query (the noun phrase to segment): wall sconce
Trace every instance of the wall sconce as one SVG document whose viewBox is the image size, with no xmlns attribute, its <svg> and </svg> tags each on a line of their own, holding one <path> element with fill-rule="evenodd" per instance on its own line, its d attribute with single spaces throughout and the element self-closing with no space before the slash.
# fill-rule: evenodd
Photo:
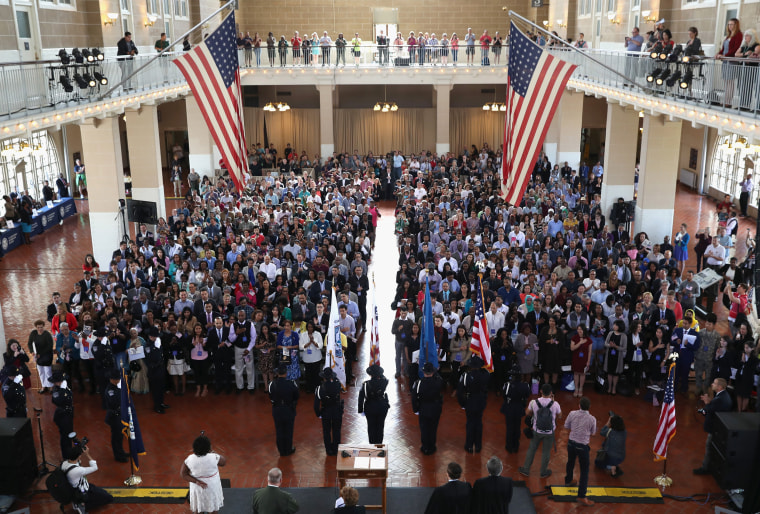
<svg viewBox="0 0 760 514">
<path fill-rule="evenodd" d="M 147 27 L 153 27 L 155 22 L 159 18 L 155 15 L 148 15 L 147 19 L 148 20 L 144 22 L 144 26 Z"/>
<path fill-rule="evenodd" d="M 616 15 L 614 12 L 608 14 L 608 18 L 610 22 L 610 23 L 618 25 L 621 24 L 621 20 L 617 18 L 616 19 Z"/>
<path fill-rule="evenodd" d="M 557 19 L 556 22 L 558 27 L 563 28 L 567 28 L 567 23 L 563 23 L 563 19 Z"/>
<path fill-rule="evenodd" d="M 104 25 L 113 25 L 114 21 L 119 17 L 118 13 L 110 12 L 108 13 L 107 14 L 107 19 L 104 21 Z"/>
<path fill-rule="evenodd" d="M 642 15 L 644 20 L 648 22 L 653 22 L 657 20 L 657 16 L 656 14 L 652 14 L 650 10 L 646 10 L 641 12 L 641 16 Z"/>
</svg>

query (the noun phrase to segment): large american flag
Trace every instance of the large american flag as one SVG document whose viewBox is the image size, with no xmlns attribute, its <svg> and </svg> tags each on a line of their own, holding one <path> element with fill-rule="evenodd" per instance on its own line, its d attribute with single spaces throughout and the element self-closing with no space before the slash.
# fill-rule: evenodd
<svg viewBox="0 0 760 514">
<path fill-rule="evenodd" d="M 544 51 L 524 34 L 512 22 L 510 30 L 510 38 L 504 143 L 502 167 L 502 197 L 512 205 L 519 205 L 521 201 L 538 154 L 567 82 L 576 67 L 561 60 Z"/>
<path fill-rule="evenodd" d="M 470 350 L 473 354 L 477 355 L 484 361 L 486 369 L 490 372 L 493 372 L 493 359 L 491 351 L 489 335 L 482 294 L 482 283 L 479 277 L 475 283 L 476 290 L 475 313 L 475 317 L 472 330 L 472 337 L 470 345 Z"/>
<path fill-rule="evenodd" d="M 376 287 L 374 281 L 374 275 L 373 278 L 373 301 L 372 308 L 373 316 L 371 321 L 370 334 L 370 365 L 380 365 L 379 331 L 379 321 L 377 304 L 376 293 Z"/>
<path fill-rule="evenodd" d="M 676 433 L 676 418 L 674 388 L 675 364 L 674 362 L 669 365 L 667 382 L 659 420 L 657 433 L 654 444 L 653 451 L 655 455 L 655 461 L 663 460 L 667 458 L 667 452 L 669 443 Z"/>
<path fill-rule="evenodd" d="M 237 45 L 236 44 L 235 21 L 234 12 L 228 15 L 216 30 L 207 37 L 193 49 L 173 61 L 179 68 L 186 79 L 197 102 L 214 140 L 221 153 L 225 165 L 238 191 L 242 191 L 247 163 Z"/>
</svg>

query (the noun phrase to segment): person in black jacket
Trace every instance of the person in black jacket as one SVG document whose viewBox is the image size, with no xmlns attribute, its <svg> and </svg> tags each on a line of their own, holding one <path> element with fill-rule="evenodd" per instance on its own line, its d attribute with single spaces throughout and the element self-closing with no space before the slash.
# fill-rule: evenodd
<svg viewBox="0 0 760 514">
<path fill-rule="evenodd" d="M 349 284 L 351 291 L 355 293 L 357 296 L 360 315 L 360 321 L 357 327 L 357 332 L 360 328 L 363 330 L 365 326 L 367 318 L 367 297 L 369 290 L 369 284 L 368 279 L 361 266 L 356 266 L 354 269 L 354 273 L 349 278 Z"/>
<path fill-rule="evenodd" d="M 497 457 L 493 455 L 488 461 L 486 466 L 490 476 L 476 480 L 473 486 L 470 504 L 469 514 L 509 514 L 509 504 L 512 498 L 513 490 L 512 479 L 500 476 L 503 469 L 502 461 Z"/>
<path fill-rule="evenodd" d="M 328 367 L 323 369 L 319 375 L 325 381 L 315 390 L 314 407 L 315 413 L 322 421 L 324 445 L 328 456 L 336 456 L 338 452 L 338 445 L 340 444 L 343 409 L 343 402 L 340 397 L 341 389 L 341 385 L 332 369 Z"/>
<path fill-rule="evenodd" d="M 384 423 L 389 407 L 389 403 L 387 395 L 385 392 L 389 381 L 384 376 L 384 369 L 378 365 L 371 365 L 365 371 L 371 378 L 363 383 L 359 393 L 358 404 L 358 412 L 366 416 L 367 420 L 368 438 L 370 444 L 382 444 L 384 433 Z"/>
<path fill-rule="evenodd" d="M 483 413 L 486 407 L 489 376 L 488 370 L 483 369 L 484 362 L 479 356 L 473 356 L 468 363 L 469 370 L 461 376 L 457 391 L 458 401 L 465 410 L 466 414 L 466 439 L 464 448 L 468 453 L 480 452 L 482 447 Z"/>
<path fill-rule="evenodd" d="M 462 472 L 461 466 L 455 462 L 450 462 L 447 467 L 448 482 L 434 489 L 426 508 L 424 514 L 467 514 L 472 488 L 468 482 L 460 480 Z"/>
<path fill-rule="evenodd" d="M 281 457 L 288 456 L 295 453 L 296 449 L 293 445 L 293 441 L 294 425 L 296 413 L 296 407 L 299 396 L 299 391 L 297 386 L 293 380 L 287 380 L 288 365 L 282 364 L 278 368 L 277 372 L 278 378 L 271 383 L 269 387 L 269 394 L 272 405 L 272 414 L 274 419 L 276 434 L 276 444 Z"/>
<path fill-rule="evenodd" d="M 18 368 L 12 367 L 8 371 L 8 375 L 2 386 L 2 396 L 6 406 L 6 417 L 10 418 L 12 417 L 27 418 L 26 392 L 23 385 L 23 376 Z"/>
<path fill-rule="evenodd" d="M 207 334 L 208 346 L 213 349 L 214 358 L 215 378 L 214 376 L 215 386 L 214 393 L 217 395 L 224 391 L 228 394 L 232 392 L 234 385 L 232 368 L 234 364 L 235 357 L 233 343 L 237 339 L 234 330 L 231 330 L 229 320 L 225 323 L 220 315 L 217 314 L 213 321 L 213 326 L 209 328 Z"/>
<path fill-rule="evenodd" d="M 71 448 L 72 444 L 69 434 L 74 431 L 73 420 L 73 396 L 71 391 L 64 383 L 64 375 L 62 371 L 58 370 L 51 375 L 51 382 L 54 384 L 51 397 L 53 403 L 56 407 L 53 420 L 59 430 L 60 442 L 62 457 L 64 460 L 68 454 L 68 449 Z"/>
<path fill-rule="evenodd" d="M 414 412 L 418 415 L 421 437 L 421 452 L 425 455 L 430 455 L 436 452 L 436 437 L 443 404 L 442 391 L 445 383 L 431 362 L 426 362 L 423 367 L 424 377 L 416 381 L 412 387 L 412 405 Z"/>
<path fill-rule="evenodd" d="M 135 44 L 132 40 L 132 33 L 128 31 L 124 33 L 124 37 L 117 42 L 117 58 L 119 62 L 121 70 L 121 79 L 124 80 L 132 74 L 133 70 L 133 57 L 138 54 L 138 50 Z M 123 85 L 124 90 L 129 90 L 131 87 L 131 80 L 127 80 Z"/>
<path fill-rule="evenodd" d="M 510 372 L 510 379 L 503 387 L 502 394 L 504 399 L 500 412 L 504 415 L 506 424 L 506 439 L 505 448 L 507 452 L 516 454 L 519 449 L 521 422 L 527 406 L 527 400 L 530 396 L 530 387 L 526 383 L 522 381 L 522 375 L 519 366 L 515 366 Z"/>
<path fill-rule="evenodd" d="M 152 395 L 155 413 L 163 414 L 168 405 L 164 403 L 165 381 L 165 370 L 163 354 L 159 337 L 159 330 L 155 327 L 151 327 L 146 330 L 147 333 L 146 344 L 144 348 L 145 357 L 144 362 L 147 367 L 147 372 L 149 383 L 149 388 Z"/>
<path fill-rule="evenodd" d="M 111 445 L 114 457 L 117 462 L 128 462 L 130 456 L 123 450 L 123 439 L 121 415 L 121 393 L 118 385 L 121 379 L 121 371 L 117 369 L 110 369 L 109 382 L 104 392 L 104 396 L 107 414 L 104 422 L 109 425 L 111 434 Z"/>
<path fill-rule="evenodd" d="M 705 416 L 703 428 L 707 433 L 706 448 L 701 467 L 693 470 L 693 474 L 702 475 L 710 474 L 710 457 L 713 434 L 716 427 L 716 413 L 721 412 L 730 412 L 734 406 L 731 398 L 726 390 L 727 384 L 726 380 L 721 378 L 716 378 L 711 385 L 711 389 L 716 393 L 712 399 L 706 394 L 702 394 L 701 399 L 706 405 L 701 411 Z"/>
</svg>

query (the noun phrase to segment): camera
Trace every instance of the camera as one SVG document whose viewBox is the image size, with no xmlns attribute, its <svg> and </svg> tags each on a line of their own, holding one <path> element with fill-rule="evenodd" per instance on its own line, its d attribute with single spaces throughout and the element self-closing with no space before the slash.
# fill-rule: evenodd
<svg viewBox="0 0 760 514">
<path fill-rule="evenodd" d="M 72 432 L 67 436 L 71 439 L 73 446 L 80 446 L 84 452 L 86 451 L 89 440 L 87 436 L 83 436 L 79 440 L 76 432 Z"/>
</svg>

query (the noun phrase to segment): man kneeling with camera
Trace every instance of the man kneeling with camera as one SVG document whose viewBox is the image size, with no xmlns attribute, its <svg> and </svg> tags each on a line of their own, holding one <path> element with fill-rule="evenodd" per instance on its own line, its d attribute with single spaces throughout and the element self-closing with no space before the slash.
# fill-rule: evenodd
<svg viewBox="0 0 760 514">
<path fill-rule="evenodd" d="M 113 496 L 103 489 L 94 485 L 89 483 L 86 477 L 98 470 L 96 461 L 90 456 L 89 449 L 80 445 L 76 445 L 69 448 L 66 456 L 67 460 L 62 463 L 61 468 L 64 471 L 69 482 L 75 490 L 74 508 L 79 514 L 83 514 L 88 510 L 101 506 L 109 504 L 113 502 Z M 83 455 L 89 464 L 86 466 L 81 465 L 81 458 Z"/>
</svg>

